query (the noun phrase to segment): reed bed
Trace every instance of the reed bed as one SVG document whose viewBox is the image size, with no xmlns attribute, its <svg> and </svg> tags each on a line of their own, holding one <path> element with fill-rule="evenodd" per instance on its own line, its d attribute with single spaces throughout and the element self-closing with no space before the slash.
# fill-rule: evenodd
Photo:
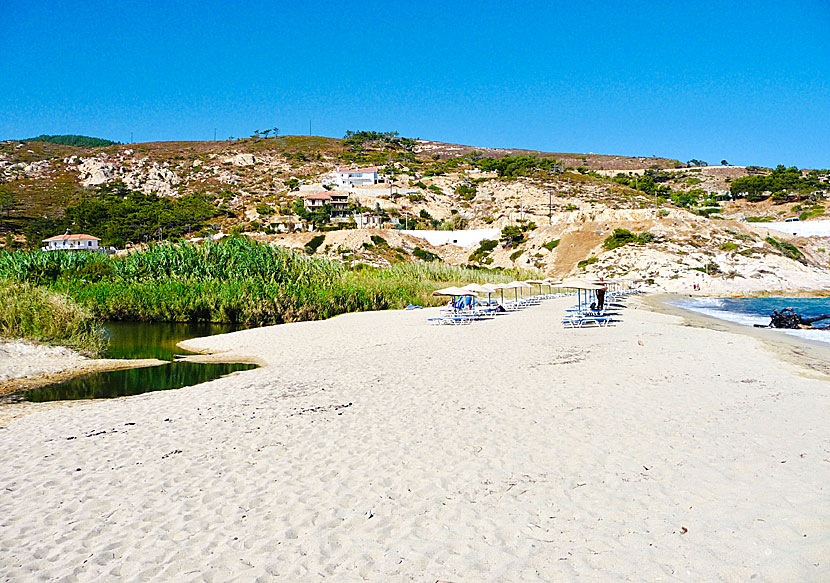
<svg viewBox="0 0 830 583">
<path fill-rule="evenodd" d="M 89 311 L 79 306 L 67 296 L 31 284 L 0 280 L 0 336 L 11 338 L 23 338 L 34 341 L 66 345 L 90 355 L 96 355 L 104 348 L 106 341 L 99 327 Z"/>
<path fill-rule="evenodd" d="M 146 250 L 115 258 L 93 253 L 16 252 L 0 254 L 0 277 L 45 286 L 71 297 L 97 318 L 109 320 L 158 321 L 201 321 L 238 323 L 251 326 L 326 318 L 346 312 L 402 308 L 410 304 L 435 305 L 437 301 L 430 295 L 435 289 L 449 285 L 502 282 L 539 275 L 535 273 L 516 270 L 483 270 L 432 263 L 400 263 L 388 268 L 347 269 L 342 263 L 323 258 L 317 258 L 242 238 L 229 238 L 222 241 L 195 245 L 186 243 L 152 245 Z"/>
</svg>

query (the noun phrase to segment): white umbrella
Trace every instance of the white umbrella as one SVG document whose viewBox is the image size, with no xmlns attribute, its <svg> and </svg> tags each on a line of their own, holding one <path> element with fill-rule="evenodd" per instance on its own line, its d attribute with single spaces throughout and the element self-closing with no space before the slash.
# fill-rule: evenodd
<svg viewBox="0 0 830 583">
<path fill-rule="evenodd" d="M 440 296 L 440 295 L 457 297 L 460 296 L 477 296 L 476 292 L 457 287 L 450 287 L 434 291 L 432 295 L 435 296 Z"/>
<path fill-rule="evenodd" d="M 584 290 L 588 291 L 605 290 L 606 286 L 588 281 L 576 279 L 573 279 L 562 282 L 561 287 L 569 288 L 578 290 L 578 308 L 581 313 L 581 291 Z M 587 302 L 587 295 L 586 297 L 586 304 Z"/>
</svg>

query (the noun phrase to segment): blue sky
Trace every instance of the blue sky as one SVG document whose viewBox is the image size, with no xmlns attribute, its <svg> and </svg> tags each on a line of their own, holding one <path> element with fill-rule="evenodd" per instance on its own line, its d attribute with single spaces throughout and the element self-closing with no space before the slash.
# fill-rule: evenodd
<svg viewBox="0 0 830 583">
<path fill-rule="evenodd" d="M 483 146 L 518 147 L 551 151 L 657 156 L 748 164 L 830 168 L 830 4 L 826 1 L 729 3 L 723 2 L 432 2 L 352 2 L 333 7 L 330 2 L 157 2 L 0 0 L 0 139 L 22 138 L 44 133 L 75 133 L 125 141 L 173 140 L 205 140 L 249 135 L 256 129 L 278 126 L 281 134 L 307 134 L 310 119 L 313 134 L 340 137 L 348 130 L 395 130 L 406 136 Z"/>
</svg>

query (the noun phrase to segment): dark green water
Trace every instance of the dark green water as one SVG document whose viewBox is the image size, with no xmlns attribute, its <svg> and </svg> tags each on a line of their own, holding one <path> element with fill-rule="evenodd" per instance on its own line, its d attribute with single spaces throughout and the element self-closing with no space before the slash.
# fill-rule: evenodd
<svg viewBox="0 0 830 583">
<path fill-rule="evenodd" d="M 256 368 L 255 364 L 243 363 L 208 363 L 172 362 L 175 354 L 188 354 L 188 351 L 176 347 L 177 343 L 187 339 L 230 332 L 234 330 L 231 326 L 201 323 L 196 324 L 162 323 L 111 322 L 104 324 L 110 343 L 102 357 L 120 359 L 155 359 L 172 361 L 163 365 L 88 374 L 14 395 L 4 400 L 13 401 L 25 400 L 35 402 L 66 400 L 112 398 L 164 390 L 176 389 L 209 381 L 234 372 Z"/>
<path fill-rule="evenodd" d="M 130 322 L 107 322 L 104 327 L 109 340 L 109 345 L 102 357 L 121 359 L 140 359 L 153 358 L 172 361 L 174 354 L 188 354 L 188 351 L 176 347 L 177 343 L 187 339 L 227 333 L 237 329 L 229 325 L 202 323 L 152 323 Z"/>
<path fill-rule="evenodd" d="M 77 377 L 29 391 L 24 394 L 25 400 L 35 402 L 66 400 L 111 398 L 164 390 L 176 389 L 209 381 L 236 371 L 256 368 L 256 365 L 247 363 L 211 363 L 207 364 L 184 362 L 177 362 L 157 366 L 102 372 Z"/>
</svg>

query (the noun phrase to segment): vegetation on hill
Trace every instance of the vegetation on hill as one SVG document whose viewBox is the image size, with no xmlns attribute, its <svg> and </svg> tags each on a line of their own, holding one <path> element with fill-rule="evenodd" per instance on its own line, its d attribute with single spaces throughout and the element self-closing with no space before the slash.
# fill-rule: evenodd
<svg viewBox="0 0 830 583">
<path fill-rule="evenodd" d="M 821 180 L 827 176 L 827 171 L 812 171 L 805 176 L 798 168 L 779 165 L 767 175 L 752 175 L 735 179 L 731 185 L 731 192 L 734 198 L 745 198 L 751 202 L 757 202 L 770 198 L 774 201 L 780 202 L 795 201 L 813 198 L 813 192 L 827 193 L 830 189 L 830 183 Z"/>
<path fill-rule="evenodd" d="M 128 241 L 136 243 L 157 239 L 177 238 L 187 233 L 198 230 L 209 220 L 221 214 L 206 195 L 194 193 L 173 199 L 131 190 L 119 181 L 100 186 L 94 194 L 82 201 L 67 208 L 63 217 L 53 219 L 45 218 L 32 221 L 26 228 L 26 236 L 31 246 L 37 246 L 43 238 L 63 233 L 66 228 L 99 237 L 102 245 L 123 248 Z"/>
<path fill-rule="evenodd" d="M 502 158 L 492 158 L 488 157 L 471 159 L 473 164 L 484 171 L 497 173 L 499 177 L 511 177 L 526 176 L 541 172 L 549 173 L 562 171 L 562 166 L 556 160 L 549 158 L 540 158 L 533 156 L 506 156 Z"/>
<path fill-rule="evenodd" d="M 36 137 L 24 139 L 23 142 L 46 142 L 64 145 L 69 145 L 90 148 L 102 147 L 119 144 L 117 142 L 105 139 L 78 135 L 41 135 Z"/>
</svg>

